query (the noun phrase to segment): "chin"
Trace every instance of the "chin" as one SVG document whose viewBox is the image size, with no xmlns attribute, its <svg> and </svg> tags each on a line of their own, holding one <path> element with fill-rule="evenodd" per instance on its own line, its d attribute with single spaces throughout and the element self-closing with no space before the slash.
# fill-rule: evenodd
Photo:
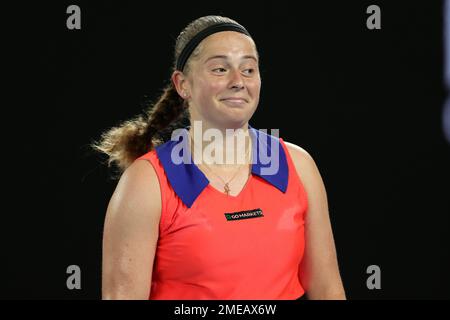
<svg viewBox="0 0 450 320">
<path fill-rule="evenodd" d="M 250 119 L 254 113 L 257 108 L 249 103 L 247 103 L 244 107 L 240 108 L 234 108 L 221 104 L 209 110 L 215 110 L 211 115 L 210 119 L 214 121 L 219 126 L 227 128 L 234 129 L 242 128 Z"/>
<path fill-rule="evenodd" d="M 229 117 L 224 117 L 220 119 L 219 120 L 220 124 L 226 128 L 233 129 L 238 129 L 243 127 L 249 120 L 249 118 L 247 117 L 233 117 L 227 116 Z"/>
</svg>

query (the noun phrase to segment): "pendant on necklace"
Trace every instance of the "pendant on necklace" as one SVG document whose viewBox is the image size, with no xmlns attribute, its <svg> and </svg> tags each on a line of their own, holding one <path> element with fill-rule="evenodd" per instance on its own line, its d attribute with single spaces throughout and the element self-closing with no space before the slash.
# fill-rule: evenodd
<svg viewBox="0 0 450 320">
<path fill-rule="evenodd" d="M 224 191 L 228 196 L 229 194 L 230 189 L 228 183 L 225 183 L 224 187 Z"/>
</svg>

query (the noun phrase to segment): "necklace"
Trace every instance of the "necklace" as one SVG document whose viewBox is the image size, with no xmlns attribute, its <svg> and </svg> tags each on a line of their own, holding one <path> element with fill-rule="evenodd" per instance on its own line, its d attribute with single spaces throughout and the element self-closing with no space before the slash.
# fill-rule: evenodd
<svg viewBox="0 0 450 320">
<path fill-rule="evenodd" d="M 242 167 L 244 167 L 249 164 L 246 163 L 238 167 L 238 168 L 231 178 L 227 181 L 226 181 L 219 175 L 214 172 L 207 166 L 203 164 L 202 164 L 209 172 L 217 177 L 222 181 L 225 195 L 226 194 L 229 195 L 230 191 L 229 183 L 235 178 L 240 171 Z M 249 145 L 246 155 L 246 159 L 250 157 L 250 152 L 251 148 Z M 191 145 L 195 148 L 194 142 L 190 134 L 190 137 Z"/>
<path fill-rule="evenodd" d="M 205 165 L 203 165 L 208 171 L 217 177 L 221 180 L 223 184 L 224 192 L 225 193 L 228 195 L 229 195 L 230 191 L 229 183 L 233 180 L 240 171 L 242 167 L 245 167 L 245 164 L 238 168 L 233 176 L 227 181 L 226 181 L 219 175 L 214 172 L 208 167 Z"/>
</svg>

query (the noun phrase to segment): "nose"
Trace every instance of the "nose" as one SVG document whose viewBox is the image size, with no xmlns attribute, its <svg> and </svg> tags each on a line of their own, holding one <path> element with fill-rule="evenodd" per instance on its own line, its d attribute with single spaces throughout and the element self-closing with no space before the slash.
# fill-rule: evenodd
<svg viewBox="0 0 450 320">
<path fill-rule="evenodd" d="M 239 90 L 244 88 L 244 81 L 241 74 L 240 74 L 239 70 L 238 70 L 231 72 L 230 83 L 230 88 L 233 89 L 237 89 Z"/>
</svg>

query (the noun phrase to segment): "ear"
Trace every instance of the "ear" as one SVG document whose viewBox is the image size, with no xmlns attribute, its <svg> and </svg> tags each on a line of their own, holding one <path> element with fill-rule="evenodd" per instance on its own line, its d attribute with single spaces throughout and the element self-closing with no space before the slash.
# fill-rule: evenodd
<svg viewBox="0 0 450 320">
<path fill-rule="evenodd" d="M 174 71 L 171 77 L 172 83 L 173 81 L 174 86 L 178 93 L 183 99 L 187 99 L 189 96 L 189 85 L 188 81 L 186 77 L 181 71 L 177 70 L 175 71 Z"/>
</svg>

